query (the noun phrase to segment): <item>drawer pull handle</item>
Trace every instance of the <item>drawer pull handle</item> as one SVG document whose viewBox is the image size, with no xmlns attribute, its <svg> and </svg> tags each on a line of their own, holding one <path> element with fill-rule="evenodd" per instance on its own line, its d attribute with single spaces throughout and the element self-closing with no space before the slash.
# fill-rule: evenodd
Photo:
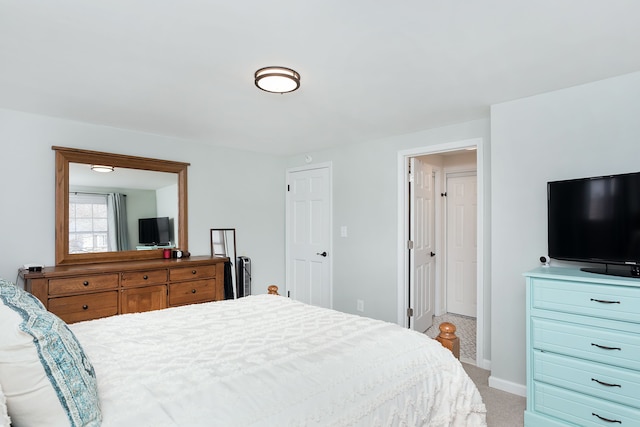
<svg viewBox="0 0 640 427">
<path fill-rule="evenodd" d="M 196 270 L 192 270 L 192 274 L 195 274 L 193 275 L 197 274 L 197 271 Z"/>
<path fill-rule="evenodd" d="M 143 277 L 144 280 L 147 280 L 148 278 L 147 274 L 146 276 L 145 274 Z"/>
<path fill-rule="evenodd" d="M 620 301 L 615 301 L 603 300 L 591 298 L 590 300 L 594 302 L 596 302 L 606 304 L 620 304 Z"/>
<path fill-rule="evenodd" d="M 192 289 L 191 292 L 191 293 L 195 294 L 196 293 L 196 289 Z"/>
<path fill-rule="evenodd" d="M 597 344 L 593 343 L 590 344 L 593 346 L 595 346 L 602 349 L 607 350 L 620 350 L 621 352 L 621 348 L 617 347 L 610 347 Z"/>
<path fill-rule="evenodd" d="M 592 416 L 594 416 L 606 422 L 613 423 L 617 423 L 622 424 L 622 422 L 618 420 L 609 419 L 601 416 L 595 413 L 592 413 Z"/>
<path fill-rule="evenodd" d="M 84 286 L 88 286 L 89 284 L 89 282 L 88 281 L 84 281 L 83 284 Z"/>
<path fill-rule="evenodd" d="M 88 309 L 88 305 L 83 305 L 82 309 L 83 307 L 83 310 L 87 310 Z"/>
<path fill-rule="evenodd" d="M 594 378 L 591 378 L 591 380 L 600 384 L 604 386 L 611 387 L 617 387 L 621 388 L 621 385 L 617 384 L 613 384 L 600 381 Z"/>
</svg>

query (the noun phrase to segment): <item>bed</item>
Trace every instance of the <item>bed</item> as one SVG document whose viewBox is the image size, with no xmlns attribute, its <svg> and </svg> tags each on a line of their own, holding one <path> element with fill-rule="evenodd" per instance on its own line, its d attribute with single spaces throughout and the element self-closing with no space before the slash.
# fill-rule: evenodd
<svg viewBox="0 0 640 427">
<path fill-rule="evenodd" d="M 83 380 L 69 381 L 64 368 L 62 382 L 70 382 L 71 393 L 54 387 L 58 400 L 63 402 L 64 419 L 57 408 L 26 425 L 35 425 L 44 419 L 43 425 L 168 426 L 485 426 L 485 409 L 477 389 L 451 352 L 427 336 L 384 322 L 303 304 L 281 296 L 265 295 L 118 316 L 66 325 L 36 310 L 38 301 L 27 293 L 7 283 L 0 283 L 0 318 L 4 323 L 0 338 L 0 384 L 6 396 L 9 414 L 17 427 L 19 421 L 11 412 L 15 408 L 19 417 L 31 416 L 45 406 L 42 399 L 29 402 L 15 397 L 15 372 L 7 372 L 12 350 L 6 348 L 12 339 L 4 325 L 22 319 L 22 323 L 51 323 L 58 332 L 65 334 L 71 354 L 65 364 L 81 366 L 77 370 Z M 29 333 L 30 342 L 54 341 L 45 334 Z M 44 349 L 38 348 L 38 357 L 43 364 Z M 15 311 L 14 305 L 35 305 Z M 60 423 L 47 418 L 55 415 Z M 57 383 L 47 372 L 50 383 Z"/>
</svg>

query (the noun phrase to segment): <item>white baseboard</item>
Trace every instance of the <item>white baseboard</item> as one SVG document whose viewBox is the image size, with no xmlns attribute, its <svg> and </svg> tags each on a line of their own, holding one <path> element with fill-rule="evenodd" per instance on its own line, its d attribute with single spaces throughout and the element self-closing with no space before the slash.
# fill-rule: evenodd
<svg viewBox="0 0 640 427">
<path fill-rule="evenodd" d="M 491 370 L 491 360 L 483 359 L 481 362 L 480 366 L 477 367 L 479 367 L 486 370 Z"/>
<path fill-rule="evenodd" d="M 489 376 L 488 381 L 489 387 L 495 388 L 509 393 L 521 396 L 526 397 L 526 385 L 515 383 L 497 378 L 493 376 Z"/>
</svg>

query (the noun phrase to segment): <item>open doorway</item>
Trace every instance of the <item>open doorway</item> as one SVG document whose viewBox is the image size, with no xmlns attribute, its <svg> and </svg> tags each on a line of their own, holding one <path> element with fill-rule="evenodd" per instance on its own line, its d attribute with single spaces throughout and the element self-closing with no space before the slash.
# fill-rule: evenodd
<svg viewBox="0 0 640 427">
<path fill-rule="evenodd" d="M 483 262 L 483 182 L 482 159 L 483 154 L 482 139 L 474 139 L 407 150 L 398 153 L 398 187 L 399 191 L 398 204 L 399 223 L 398 234 L 398 323 L 406 327 L 415 328 L 412 319 L 415 297 L 426 293 L 416 288 L 415 280 L 411 278 L 416 272 L 411 264 L 415 258 L 412 253 L 413 241 L 408 241 L 414 222 L 411 217 L 412 208 L 411 204 L 412 198 L 409 174 L 413 158 L 429 165 L 428 170 L 432 170 L 436 196 L 433 205 L 432 217 L 436 224 L 434 238 L 436 260 L 434 267 L 436 271 L 434 277 L 435 296 L 432 302 L 434 315 L 446 315 L 449 306 L 466 318 L 473 318 L 473 325 L 475 329 L 475 360 L 466 360 L 481 367 L 487 368 L 483 352 L 484 345 Z M 454 234 L 451 230 L 447 231 L 446 226 L 447 198 L 444 194 L 447 185 L 457 188 L 466 188 L 466 194 L 474 193 L 472 200 L 467 200 L 467 205 L 473 207 L 473 213 L 468 206 L 465 218 L 472 218 L 473 227 L 467 227 L 467 239 L 470 229 L 473 235 L 466 246 L 466 256 L 471 261 L 466 263 L 457 258 L 455 262 L 447 262 L 447 257 L 465 256 L 449 252 L 446 242 L 447 234 Z M 448 279 L 456 279 L 456 275 L 458 279 L 457 288 L 445 287 Z M 470 323 L 465 320 L 452 323 L 468 328 Z M 460 226 L 457 220 L 448 226 Z M 467 286 L 462 293 L 459 289 L 461 285 Z M 474 253 L 469 255 L 469 245 Z M 457 205 L 455 210 L 465 209 Z M 447 296 L 453 296 L 454 300 L 448 300 Z"/>
</svg>

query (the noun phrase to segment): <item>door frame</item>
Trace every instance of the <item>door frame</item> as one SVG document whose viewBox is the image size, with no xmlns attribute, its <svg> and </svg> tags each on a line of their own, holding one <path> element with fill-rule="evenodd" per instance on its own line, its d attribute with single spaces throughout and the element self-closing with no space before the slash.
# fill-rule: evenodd
<svg viewBox="0 0 640 427">
<path fill-rule="evenodd" d="M 478 189 L 477 224 L 477 290 L 476 345 L 476 365 L 482 368 L 489 369 L 489 363 L 484 360 L 484 316 L 485 312 L 484 295 L 484 240 L 485 236 L 484 217 L 484 142 L 482 137 L 470 139 L 420 147 L 399 151 L 397 155 L 397 190 L 398 198 L 397 202 L 398 214 L 397 247 L 397 323 L 404 327 L 408 326 L 407 312 L 408 306 L 408 289 L 409 283 L 407 238 L 408 234 L 408 187 L 407 183 L 408 169 L 408 158 L 474 148 L 476 149 Z M 436 289 L 442 286 L 440 282 Z"/>
<path fill-rule="evenodd" d="M 333 184 L 332 161 L 307 165 L 298 167 L 288 168 L 285 172 L 285 286 L 284 295 L 288 297 L 288 293 L 291 289 L 290 285 L 292 280 L 290 276 L 290 234 L 289 229 L 291 219 L 289 206 L 290 200 L 290 193 L 287 188 L 290 183 L 291 174 L 298 172 L 319 169 L 328 169 L 329 203 L 329 221 L 328 228 L 329 240 L 328 245 L 329 261 L 329 282 L 330 308 L 333 308 L 333 214 Z"/>
</svg>

